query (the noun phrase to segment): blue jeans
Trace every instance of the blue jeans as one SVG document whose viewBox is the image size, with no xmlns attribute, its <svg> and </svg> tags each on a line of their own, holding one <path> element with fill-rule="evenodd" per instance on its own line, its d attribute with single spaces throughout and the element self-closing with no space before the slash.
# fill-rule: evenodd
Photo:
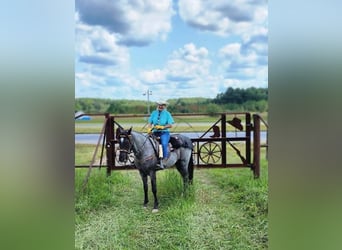
<svg viewBox="0 0 342 250">
<path fill-rule="evenodd" d="M 170 133 L 168 131 L 165 131 L 161 132 L 156 132 L 153 134 L 159 137 L 160 137 L 160 143 L 162 144 L 163 152 L 163 158 L 167 158 L 168 156 L 168 145 L 170 138 Z"/>
</svg>

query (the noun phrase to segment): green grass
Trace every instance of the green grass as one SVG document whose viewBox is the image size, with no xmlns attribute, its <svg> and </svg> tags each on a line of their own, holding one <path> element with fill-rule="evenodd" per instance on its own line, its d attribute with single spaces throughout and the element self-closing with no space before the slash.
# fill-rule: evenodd
<svg viewBox="0 0 342 250">
<path fill-rule="evenodd" d="M 248 169 L 195 169 L 194 182 L 186 194 L 183 193 L 181 177 L 175 169 L 160 171 L 157 174 L 158 196 L 160 204 L 159 213 L 152 213 L 153 196 L 149 185 L 149 194 L 150 202 L 147 209 L 142 208 L 143 196 L 142 183 L 138 171 L 113 171 L 110 177 L 106 177 L 105 169 L 93 169 L 86 190 L 81 193 L 80 188 L 86 174 L 87 169 L 75 169 L 75 190 L 76 194 L 75 207 L 75 249 L 204 249 L 267 249 L 268 240 L 267 227 L 268 181 L 267 162 L 262 155 L 261 179 L 254 179 L 252 172 Z"/>
<path fill-rule="evenodd" d="M 76 144 L 75 149 L 75 165 L 90 165 L 91 162 L 96 148 L 96 145 L 90 144 Z M 97 162 L 100 160 L 100 156 L 102 148 L 100 146 L 99 148 L 95 158 Z"/>
</svg>

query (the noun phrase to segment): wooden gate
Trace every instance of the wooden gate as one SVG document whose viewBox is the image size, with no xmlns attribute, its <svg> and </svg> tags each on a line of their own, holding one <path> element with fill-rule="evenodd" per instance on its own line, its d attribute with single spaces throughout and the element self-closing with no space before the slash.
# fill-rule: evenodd
<svg viewBox="0 0 342 250">
<path fill-rule="evenodd" d="M 214 123 L 201 122 L 201 131 L 191 132 L 187 131 L 183 132 L 190 137 L 194 145 L 193 156 L 195 168 L 248 168 L 252 171 L 255 178 L 260 177 L 260 147 L 267 147 L 267 132 L 268 124 L 257 114 L 251 114 L 247 112 L 235 112 L 231 113 L 209 114 L 172 114 L 177 124 L 177 119 L 184 121 L 193 117 L 218 117 Z M 119 115 L 115 116 L 108 114 L 101 114 L 105 116 L 105 121 L 101 132 L 103 137 L 99 140 L 94 155 L 97 151 L 102 141 L 102 146 L 100 168 L 102 164 L 102 159 L 104 151 L 106 155 L 106 166 L 108 175 L 114 170 L 135 169 L 133 160 L 129 161 L 125 164 L 119 163 L 117 152 L 118 143 L 116 139 L 115 132 L 118 127 L 123 127 L 119 121 L 125 118 L 146 117 L 146 115 Z M 266 142 L 261 145 L 261 121 L 265 125 L 266 131 Z M 194 128 L 191 124 L 187 124 L 191 127 Z M 74 166 L 77 167 L 86 167 L 84 166 Z M 91 165 L 95 165 L 93 161 Z"/>
</svg>

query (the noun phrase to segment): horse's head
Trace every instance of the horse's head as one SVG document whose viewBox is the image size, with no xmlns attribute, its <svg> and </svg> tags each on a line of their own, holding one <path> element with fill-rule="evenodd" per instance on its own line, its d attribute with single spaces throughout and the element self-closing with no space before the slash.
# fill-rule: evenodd
<svg viewBox="0 0 342 250">
<path fill-rule="evenodd" d="M 125 130 L 119 127 L 117 130 L 116 136 L 118 140 L 119 144 L 119 161 L 122 162 L 128 162 L 126 161 L 130 158 L 128 156 L 131 151 L 132 148 L 131 135 L 132 128 Z"/>
</svg>

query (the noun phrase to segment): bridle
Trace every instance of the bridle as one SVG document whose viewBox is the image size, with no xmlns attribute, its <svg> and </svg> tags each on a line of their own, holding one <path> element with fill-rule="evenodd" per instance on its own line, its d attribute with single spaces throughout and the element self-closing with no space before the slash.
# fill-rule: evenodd
<svg viewBox="0 0 342 250">
<path fill-rule="evenodd" d="M 128 154 L 132 152 L 133 144 L 131 141 L 131 135 L 125 134 L 120 134 L 119 137 L 119 147 L 118 151 L 123 152 Z"/>
<path fill-rule="evenodd" d="M 148 140 L 150 140 L 150 138 L 151 137 L 147 136 L 146 137 L 140 148 L 137 148 L 136 143 L 135 145 L 133 141 L 132 143 L 132 135 L 130 134 L 124 133 L 120 133 L 118 137 L 119 137 L 119 147 L 118 151 L 121 152 L 128 154 L 129 154 L 133 151 L 135 151 L 135 154 L 138 155 L 142 152 L 145 145 Z"/>
</svg>

